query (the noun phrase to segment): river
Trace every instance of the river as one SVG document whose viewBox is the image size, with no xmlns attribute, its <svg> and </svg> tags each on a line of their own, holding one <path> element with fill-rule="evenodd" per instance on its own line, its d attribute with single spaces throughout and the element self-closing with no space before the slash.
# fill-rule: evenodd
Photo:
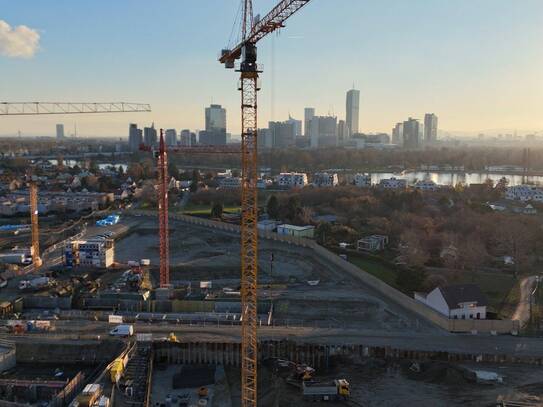
<svg viewBox="0 0 543 407">
<path fill-rule="evenodd" d="M 523 176 L 501 173 L 473 172 L 474 173 L 450 172 L 436 172 L 414 171 L 416 172 L 396 173 L 371 173 L 372 184 L 378 184 L 383 179 L 387 179 L 393 177 L 400 179 L 406 179 L 411 184 L 424 179 L 429 179 L 440 185 L 444 185 L 453 186 L 459 183 L 463 183 L 467 185 L 484 183 L 488 178 L 496 183 L 504 176 L 509 182 L 509 186 L 519 185 L 523 184 Z M 526 183 L 538 185 L 543 185 L 543 176 L 526 176 Z"/>
</svg>

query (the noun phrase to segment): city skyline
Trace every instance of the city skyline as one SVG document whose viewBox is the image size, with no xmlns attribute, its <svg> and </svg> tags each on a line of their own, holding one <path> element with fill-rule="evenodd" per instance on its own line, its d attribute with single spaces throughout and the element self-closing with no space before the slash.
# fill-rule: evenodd
<svg viewBox="0 0 543 407">
<path fill-rule="evenodd" d="M 330 2 L 314 2 L 307 6 L 306 16 L 280 35 L 266 40 L 258 50 L 263 66 L 260 124 L 286 119 L 289 114 L 303 120 L 303 107 L 311 106 L 321 113 L 331 112 L 344 120 L 345 92 L 354 82 L 362 95 L 360 106 L 360 132 L 389 132 L 394 123 L 407 117 L 423 118 L 425 112 L 436 112 L 440 118 L 440 127 L 450 132 L 488 132 L 492 129 L 503 132 L 531 132 L 543 129 L 539 106 L 543 103 L 543 82 L 540 78 L 543 61 L 538 45 L 543 31 L 543 4 L 538 1 L 515 2 L 508 0 L 429 4 L 421 0 L 412 1 L 408 5 L 397 2 L 388 5 L 354 0 L 345 0 L 341 8 Z M 32 33 L 28 47 L 19 53 L 7 47 L 5 35 L 0 37 L 0 53 L 6 76 L 10 78 L 3 90 L 5 100 L 99 101 L 121 99 L 150 103 L 154 112 L 124 117 L 101 115 L 90 117 L 74 116 L 63 120 L 68 129 L 76 122 L 80 136 L 124 136 L 128 122 L 155 122 L 166 128 L 204 129 L 201 107 L 220 102 L 228 112 L 229 133 L 239 134 L 239 110 L 235 79 L 217 63 L 216 56 L 231 30 L 230 15 L 234 15 L 238 2 L 233 0 L 209 7 L 196 7 L 186 1 L 127 4 L 126 0 L 110 4 L 104 1 L 70 6 L 62 2 L 38 4 L 24 0 L 6 6 L 4 21 L 14 30 L 26 25 Z M 53 117 L 4 118 L 0 135 L 15 135 L 19 129 L 23 134 L 48 135 L 58 119 Z M 371 39 L 357 27 L 389 27 L 402 20 L 407 12 L 418 14 L 420 23 L 403 30 L 378 30 L 379 36 Z M 162 22 L 151 32 L 138 29 L 150 16 Z M 343 22 L 330 31 L 314 29 L 330 19 Z M 255 12 L 265 13 L 269 4 L 255 0 Z M 328 60 L 315 57 L 321 49 L 327 49 Z M 342 46 L 345 35 L 358 39 Z M 456 29 L 454 19 L 463 19 L 462 29 Z M 344 64 L 338 63 L 347 50 L 350 57 Z M 179 46 L 181 38 L 195 39 Z M 215 24 L 198 24 L 210 20 Z"/>
</svg>

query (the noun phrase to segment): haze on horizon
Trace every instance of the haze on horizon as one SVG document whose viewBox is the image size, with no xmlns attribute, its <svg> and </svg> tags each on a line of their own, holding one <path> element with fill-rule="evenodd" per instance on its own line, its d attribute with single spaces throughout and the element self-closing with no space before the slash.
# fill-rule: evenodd
<svg viewBox="0 0 543 407">
<path fill-rule="evenodd" d="M 527 131 L 543 131 L 543 52 L 540 47 L 543 36 L 543 2 L 539 0 L 460 0 L 453 2 L 417 0 L 391 0 L 384 2 L 373 0 L 314 0 L 290 21 L 278 36 L 266 39 L 259 48 L 259 58 L 264 67 L 260 97 L 260 127 L 266 127 L 269 119 L 284 120 L 289 114 L 302 120 L 304 106 L 315 107 L 319 115 L 332 113 L 343 119 L 345 112 L 345 92 L 354 85 L 361 91 L 360 126 L 363 132 L 389 131 L 394 124 L 410 116 L 420 118 L 428 111 L 439 115 L 441 130 L 475 133 L 492 129 Z M 68 134 L 75 121 L 81 136 L 127 136 L 129 121 L 148 126 L 153 120 L 159 127 L 202 129 L 204 125 L 204 107 L 212 103 L 222 104 L 228 111 L 228 132 L 239 134 L 239 96 L 236 73 L 224 69 L 216 60 L 219 52 L 227 43 L 240 0 L 213 1 L 161 0 L 152 3 L 142 0 L 96 0 L 89 2 L 21 0 L 5 4 L 0 22 L 0 54 L 3 82 L 2 101 L 124 101 L 150 103 L 154 112 L 142 114 L 21 117 L 3 117 L 0 134 L 54 135 L 54 123 L 64 122 Z M 265 14 L 275 2 L 255 0 L 255 13 Z"/>
</svg>

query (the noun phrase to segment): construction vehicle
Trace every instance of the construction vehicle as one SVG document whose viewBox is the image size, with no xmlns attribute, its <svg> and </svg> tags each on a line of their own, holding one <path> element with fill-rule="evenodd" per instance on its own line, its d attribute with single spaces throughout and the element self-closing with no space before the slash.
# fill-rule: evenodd
<svg viewBox="0 0 543 407">
<path fill-rule="evenodd" d="M 52 284 L 53 280 L 48 277 L 40 277 L 30 280 L 24 280 L 20 281 L 18 286 L 19 290 L 23 291 L 34 290 L 32 291 L 43 289 L 48 287 Z"/>
<path fill-rule="evenodd" d="M 257 373 L 258 349 L 257 329 L 258 325 L 257 304 L 258 260 L 258 199 L 257 194 L 258 172 L 257 159 L 258 153 L 257 138 L 257 94 L 260 89 L 259 76 L 262 71 L 257 62 L 257 43 L 269 34 L 283 27 L 286 20 L 307 4 L 311 0 L 282 0 L 263 18 L 253 18 L 252 0 L 242 0 L 241 39 L 239 44 L 229 49 L 222 49 L 219 61 L 228 69 L 234 69 L 236 60 L 241 59 L 239 67 L 240 79 L 238 89 L 241 93 L 241 160 L 242 164 L 241 189 L 241 298 L 242 320 L 241 371 L 241 407 L 255 407 L 257 403 Z"/>
<path fill-rule="evenodd" d="M 300 364 L 290 361 L 283 359 L 275 359 L 275 369 L 278 374 L 285 373 L 289 376 L 285 379 L 291 384 L 295 383 L 299 383 L 300 380 L 305 381 L 312 380 L 315 373 L 315 369 L 305 364 Z"/>
<path fill-rule="evenodd" d="M 170 342 L 178 343 L 180 342 L 175 333 L 171 332 L 168 336 L 167 341 Z"/>
<path fill-rule="evenodd" d="M 99 400 L 102 395 L 102 386 L 99 384 L 87 384 L 81 393 L 77 396 L 75 401 L 79 407 L 89 407 L 93 406 L 95 402 Z"/>
<path fill-rule="evenodd" d="M 345 379 L 337 379 L 331 382 L 312 382 L 304 381 L 302 385 L 303 393 L 303 397 L 316 401 L 329 401 L 342 399 L 346 400 L 350 395 L 350 383 Z"/>
</svg>

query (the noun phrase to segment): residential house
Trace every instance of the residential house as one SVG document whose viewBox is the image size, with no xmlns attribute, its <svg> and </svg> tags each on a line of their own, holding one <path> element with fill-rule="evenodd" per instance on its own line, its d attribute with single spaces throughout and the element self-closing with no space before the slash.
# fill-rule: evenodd
<svg viewBox="0 0 543 407">
<path fill-rule="evenodd" d="M 292 172 L 290 173 L 280 173 L 277 177 L 277 182 L 280 187 L 287 188 L 301 188 L 305 187 L 308 183 L 308 179 L 307 174 L 303 173 L 296 173 Z"/>
<path fill-rule="evenodd" d="M 330 187 L 337 186 L 338 184 L 338 177 L 337 173 L 330 173 L 324 172 L 322 173 L 315 173 L 313 179 L 313 185 L 317 187 Z"/>
<path fill-rule="evenodd" d="M 488 300 L 477 284 L 460 284 L 441 287 L 437 287 L 429 293 L 414 293 L 414 298 L 447 317 L 451 319 L 486 319 Z"/>
<path fill-rule="evenodd" d="M 407 187 L 407 181 L 404 179 L 398 179 L 394 177 L 392 177 L 392 178 L 380 180 L 379 187 L 385 189 L 395 189 L 393 190 L 402 189 L 406 189 Z"/>
<path fill-rule="evenodd" d="M 389 241 L 388 236 L 384 235 L 370 235 L 358 240 L 357 245 L 357 249 L 361 251 L 365 251 L 374 252 L 384 250 Z"/>
<path fill-rule="evenodd" d="M 371 176 L 370 174 L 366 174 L 357 173 L 354 177 L 354 183 L 357 187 L 364 188 L 370 188 L 372 184 L 371 181 Z"/>
</svg>

